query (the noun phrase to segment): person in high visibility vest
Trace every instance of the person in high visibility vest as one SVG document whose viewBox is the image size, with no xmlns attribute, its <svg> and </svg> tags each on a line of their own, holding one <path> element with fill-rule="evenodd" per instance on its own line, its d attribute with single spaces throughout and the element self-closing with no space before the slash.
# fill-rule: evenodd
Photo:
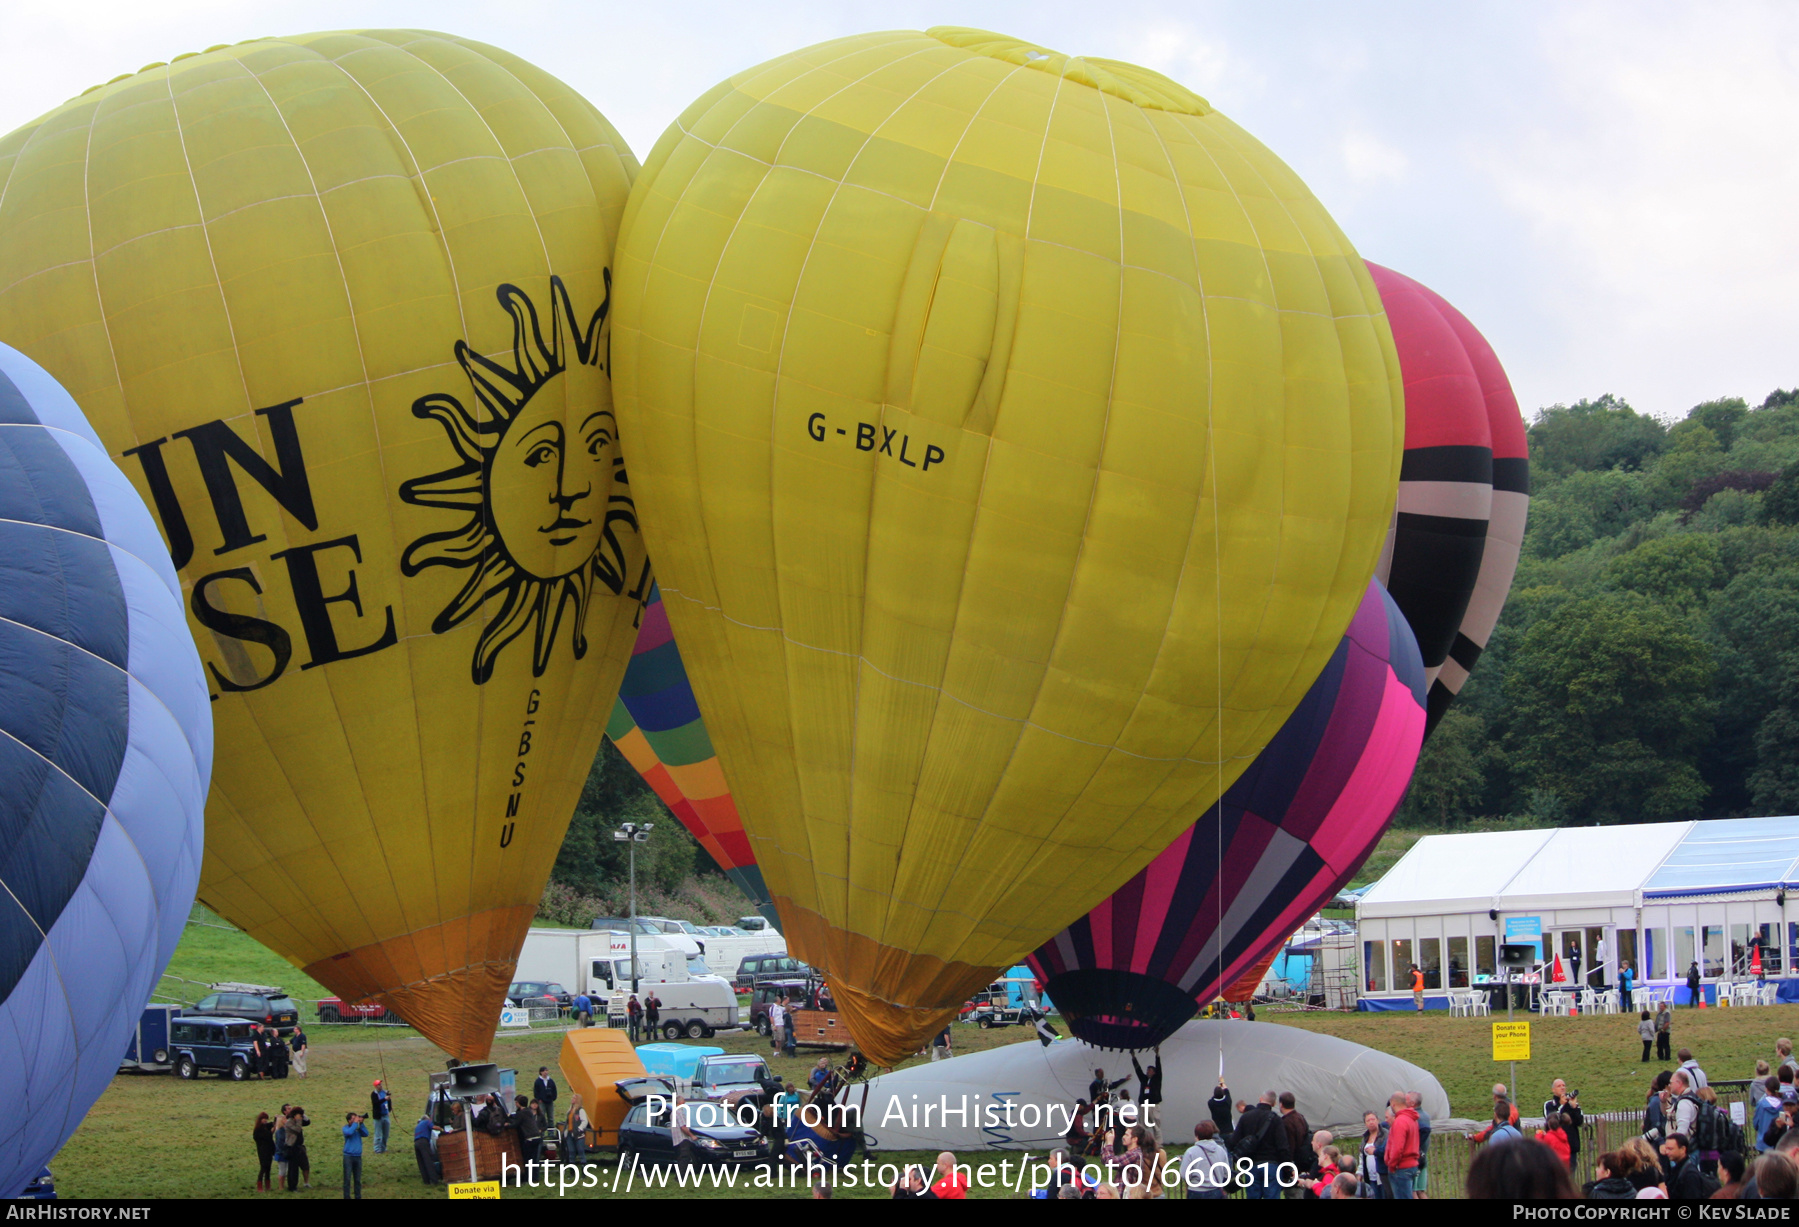
<svg viewBox="0 0 1799 1227">
<path fill-rule="evenodd" d="M 1414 963 L 1410 966 L 1411 988 L 1415 1009 L 1419 1012 L 1424 1011 L 1424 997 L 1425 981 L 1424 972 Z"/>
</svg>

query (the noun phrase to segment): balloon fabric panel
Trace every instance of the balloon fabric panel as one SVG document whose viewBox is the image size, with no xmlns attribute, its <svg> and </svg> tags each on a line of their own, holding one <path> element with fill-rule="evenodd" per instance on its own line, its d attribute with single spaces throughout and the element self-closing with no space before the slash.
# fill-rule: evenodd
<svg viewBox="0 0 1799 1227">
<path fill-rule="evenodd" d="M 601 736 L 649 582 L 611 412 L 607 353 L 611 244 L 636 164 L 607 121 L 564 85 L 503 51 L 423 31 L 384 31 L 256 40 L 152 67 L 84 94 L 0 142 L 0 337 L 42 362 L 78 400 L 157 518 L 188 593 L 189 625 L 208 671 L 220 746 L 200 895 L 209 905 L 347 999 L 379 998 L 458 1057 L 484 1057 L 515 958 Z"/>
<path fill-rule="evenodd" d="M 1397 360 L 1368 270 L 1306 187 L 1268 151 L 1181 86 L 1134 66 L 1080 59 L 980 31 L 864 35 L 805 49 L 738 75 L 698 100 L 660 140 L 634 190 L 620 237 L 616 354 L 621 421 L 666 603 L 707 725 L 794 950 L 826 971 L 859 1043 L 878 1062 L 908 1055 L 976 987 L 1141 867 L 1206 808 L 1278 729 L 1327 661 L 1365 588 L 1390 518 L 1403 425 Z"/>
<path fill-rule="evenodd" d="M 1179 1027 L 1199 1006 L 1244 979 L 1361 866 L 1403 798 L 1422 740 L 1426 702 L 1423 664 L 1405 618 L 1378 583 L 1372 583 L 1354 621 L 1328 665 L 1282 729 L 1213 809 L 1107 900 L 1035 951 L 1030 960 L 1076 1037 L 1103 1047 L 1151 1047 Z"/>
<path fill-rule="evenodd" d="M 1478 579 L 1492 505 L 1493 461 L 1489 421 L 1480 381 L 1458 335 L 1423 288 L 1410 279 L 1370 262 L 1369 269 L 1381 294 L 1392 327 L 1405 384 L 1406 443 L 1388 564 L 1376 572 L 1413 627 L 1429 678 L 1433 681 L 1449 653 Z"/>
<path fill-rule="evenodd" d="M 1461 313 L 1426 286 L 1372 262 L 1367 266 L 1380 290 L 1392 327 L 1406 386 L 1406 447 L 1394 526 L 1377 577 L 1382 579 L 1414 629 L 1430 678 L 1427 737 L 1467 679 L 1496 624 L 1517 567 L 1529 497 L 1527 441 L 1515 398 L 1494 350 Z"/>
<path fill-rule="evenodd" d="M 61 1147 L 112 1080 L 127 1041 L 184 929 L 199 876 L 213 736 L 204 678 L 183 618 L 180 587 L 149 513 L 66 391 L 26 356 L 0 343 L 0 1093 L 13 1108 L 0 1122 L 0 1196 L 17 1196 Z"/>
<path fill-rule="evenodd" d="M 780 924 L 708 736 L 657 587 L 653 582 L 632 656 L 606 733 L 620 751 L 759 913 L 776 925 Z"/>
<path fill-rule="evenodd" d="M 1527 520 L 1530 491 L 1527 435 L 1515 396 L 1496 353 L 1481 333 L 1452 305 L 1436 297 L 1439 308 L 1459 336 L 1480 380 L 1494 448 L 1492 511 L 1478 580 L 1467 612 L 1430 695 L 1430 727 L 1434 727 L 1464 684 L 1495 628 L 1515 576 Z"/>
</svg>

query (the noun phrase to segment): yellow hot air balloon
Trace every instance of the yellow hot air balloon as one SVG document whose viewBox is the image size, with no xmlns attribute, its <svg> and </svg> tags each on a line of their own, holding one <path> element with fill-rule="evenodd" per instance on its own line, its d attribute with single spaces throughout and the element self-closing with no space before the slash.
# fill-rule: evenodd
<svg viewBox="0 0 1799 1227">
<path fill-rule="evenodd" d="M 1375 287 L 1347 240 L 1297 177 L 1261 145 L 1179 84 L 1135 66 L 1071 57 L 991 33 L 941 29 L 856 36 L 799 51 L 735 76 L 698 100 L 661 139 L 634 188 L 619 239 L 615 357 L 621 432 L 668 614 L 752 843 L 795 950 L 825 970 L 862 1046 L 883 1063 L 908 1055 L 973 988 L 1106 896 L 1193 822 L 1278 730 L 1342 636 L 1375 565 L 1395 498 L 1404 417 L 1396 356 Z"/>
<path fill-rule="evenodd" d="M 423 31 L 369 31 L 259 40 L 155 65 L 86 93 L 0 141 L 0 337 L 45 365 L 72 394 L 157 515 L 188 594 L 191 625 L 211 677 L 217 742 L 200 898 L 344 997 L 377 996 L 447 1050 L 471 1059 L 487 1053 L 502 994 L 610 710 L 649 580 L 613 423 L 607 354 L 611 245 L 637 163 L 593 106 L 540 70 L 495 48 Z"/>
</svg>

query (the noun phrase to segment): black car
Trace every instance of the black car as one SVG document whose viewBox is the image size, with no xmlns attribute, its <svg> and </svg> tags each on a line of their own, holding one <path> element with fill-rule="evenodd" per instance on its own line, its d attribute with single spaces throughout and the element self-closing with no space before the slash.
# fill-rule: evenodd
<svg viewBox="0 0 1799 1227">
<path fill-rule="evenodd" d="M 573 996 L 564 986 L 555 982 L 532 981 L 528 982 L 514 982 L 509 987 L 507 996 L 511 1004 L 520 1007 L 554 1008 L 564 1010 L 571 1008 Z"/>
<path fill-rule="evenodd" d="M 194 1017 L 185 1015 L 170 1021 L 170 1045 L 174 1059 L 174 1071 L 179 1078 L 196 1079 L 202 1070 L 208 1070 L 238 1081 L 246 1080 L 252 1071 L 253 1054 L 252 1021 L 244 1018 Z"/>
<path fill-rule="evenodd" d="M 788 955 L 763 954 L 744 956 L 732 981 L 738 992 L 748 991 L 764 979 L 770 978 L 793 979 L 804 979 L 812 974 L 811 968 L 806 964 Z"/>
<path fill-rule="evenodd" d="M 283 1036 L 291 1034 L 299 1019 L 297 1004 L 280 989 L 260 986 L 218 984 L 194 1006 L 183 1010 L 184 1017 L 214 1017 L 246 1020 L 277 1028 Z"/>
<path fill-rule="evenodd" d="M 678 1102 L 672 1083 L 661 1077 L 630 1079 L 616 1084 L 619 1095 L 633 1103 L 619 1129 L 618 1147 L 622 1163 L 634 1153 L 643 1164 L 669 1162 L 690 1165 L 767 1162 L 771 1156 L 770 1140 L 752 1127 L 735 1123 L 721 1104 Z"/>
</svg>

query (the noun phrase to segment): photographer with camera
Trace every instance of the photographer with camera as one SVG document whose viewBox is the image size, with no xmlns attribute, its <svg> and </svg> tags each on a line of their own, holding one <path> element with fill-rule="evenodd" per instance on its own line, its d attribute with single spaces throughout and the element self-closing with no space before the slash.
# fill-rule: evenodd
<svg viewBox="0 0 1799 1227">
<path fill-rule="evenodd" d="M 344 1138 L 343 1151 L 343 1199 L 360 1199 L 363 1152 L 362 1141 L 372 1135 L 365 1124 L 366 1114 L 347 1112 L 342 1132 Z"/>
<path fill-rule="evenodd" d="M 1544 1104 L 1544 1117 L 1548 1118 L 1560 1114 L 1562 1121 L 1562 1127 L 1568 1143 L 1571 1171 L 1578 1160 L 1580 1145 L 1580 1130 L 1584 1123 L 1584 1116 L 1579 1105 L 1579 1090 L 1569 1094 L 1564 1079 L 1556 1078 L 1552 1084 L 1552 1095 Z"/>
</svg>

